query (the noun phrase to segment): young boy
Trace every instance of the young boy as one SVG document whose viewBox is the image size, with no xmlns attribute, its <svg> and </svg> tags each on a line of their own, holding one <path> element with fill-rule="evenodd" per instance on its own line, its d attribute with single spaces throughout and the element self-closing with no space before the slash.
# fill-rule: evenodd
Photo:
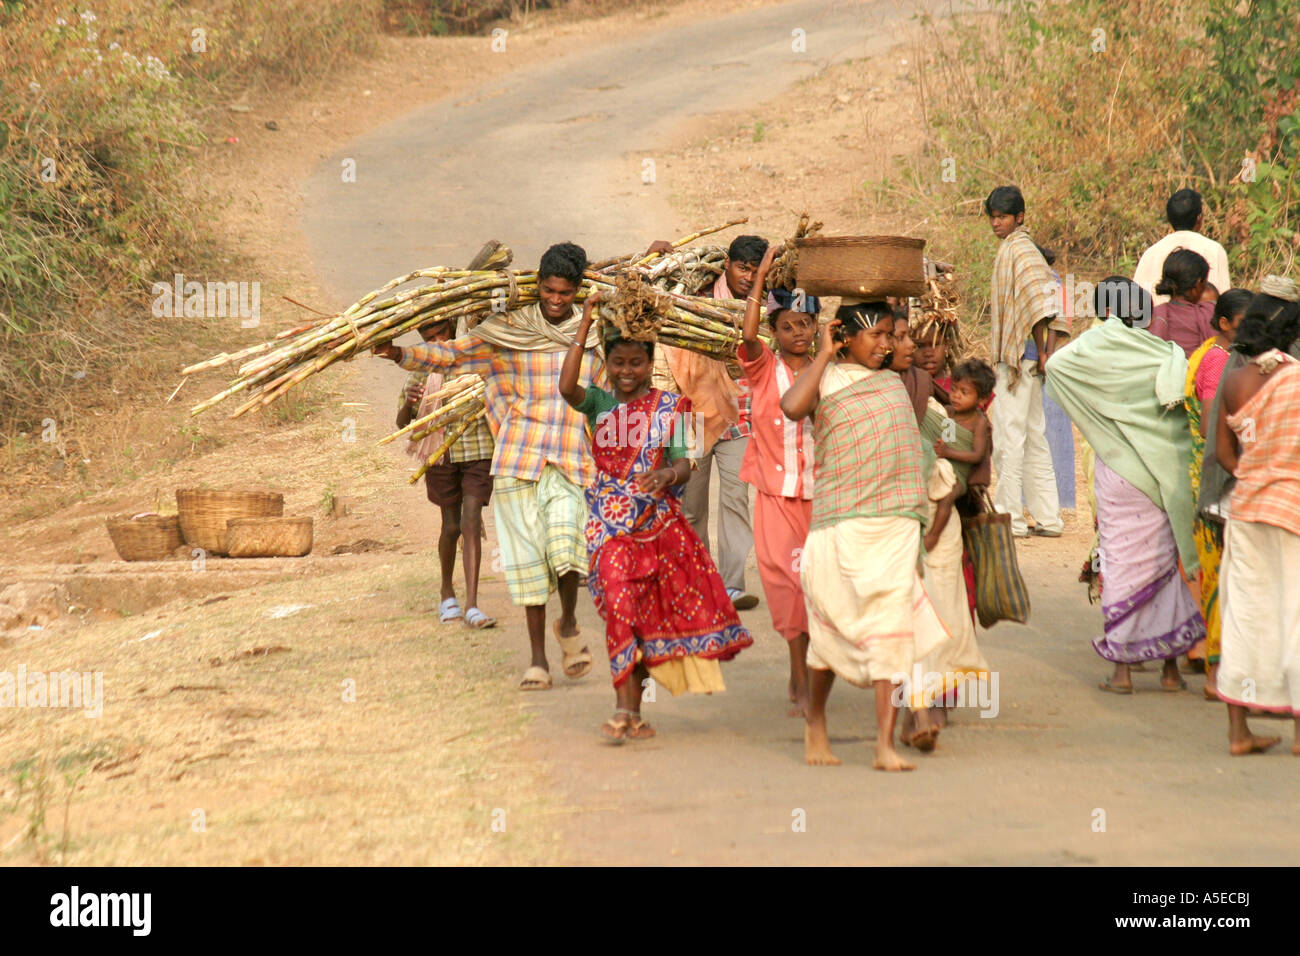
<svg viewBox="0 0 1300 956">
<path fill-rule="evenodd" d="M 438 545 L 441 574 L 440 621 L 447 622 L 462 619 L 471 627 L 482 629 L 495 626 L 496 621 L 478 608 L 478 588 L 482 546 L 482 511 L 491 499 L 492 483 L 490 467 L 494 449 L 492 436 L 485 418 L 480 418 L 455 441 L 443 457 L 425 472 L 426 493 L 429 501 L 441 509 L 441 529 Z M 439 405 L 424 398 L 437 392 L 445 383 L 443 374 L 437 372 L 425 373 L 414 371 L 408 376 L 397 418 L 397 427 L 402 428 L 415 419 L 432 413 Z M 457 543 L 462 537 L 462 529 L 467 608 L 462 612 L 456 598 L 453 580 Z M 424 342 L 446 342 L 452 338 L 452 321 L 448 321 L 419 329 Z M 407 449 L 422 462 L 444 441 L 440 430 Z"/>
<path fill-rule="evenodd" d="M 993 462 L 999 476 L 994 502 L 997 511 L 1010 514 L 1013 534 L 1025 538 L 1030 532 L 1024 515 L 1026 508 L 1035 521 L 1033 533 L 1058 538 L 1063 530 L 1056 479 L 1047 438 L 1041 381 L 1054 344 L 1055 333 L 1068 336 L 1069 326 L 1059 315 L 1058 285 L 1044 257 L 1024 227 L 1025 205 L 1021 191 L 1013 185 L 994 188 L 983 204 L 992 232 L 1000 241 L 993 268 L 991 306 L 991 353 L 995 366 L 997 399 L 991 407 L 992 425 L 999 435 Z"/>
<path fill-rule="evenodd" d="M 595 476 L 582 415 L 570 408 L 555 388 L 565 354 L 579 326 L 580 314 L 573 305 L 589 261 L 583 249 L 570 242 L 550 246 L 537 269 L 539 302 L 504 314 L 494 314 L 465 335 L 449 342 L 402 348 L 389 344 L 372 350 L 414 372 L 447 369 L 482 375 L 486 385 L 487 414 L 497 438 L 492 466 L 497 524 L 505 576 L 513 603 L 524 608 L 533 659 L 520 684 L 522 690 L 546 690 L 552 686 L 545 649 L 546 604 L 551 592 L 559 590 L 562 615 L 552 628 L 563 652 L 563 671 L 573 680 L 589 673 L 593 659 L 579 631 L 575 613 L 579 574 L 587 567 L 587 550 L 583 530 L 587 514 L 583 490 Z M 594 329 L 583 344 L 590 358 L 581 384 L 604 384 L 604 369 Z"/>
<path fill-rule="evenodd" d="M 745 564 L 754 544 L 748 489 L 738 476 L 751 433 L 749 385 L 743 377 L 734 383 L 725 362 L 663 345 L 657 351 L 653 379 L 655 387 L 684 395 L 691 400 L 699 425 L 703 452 L 687 485 L 682 504 L 688 520 L 702 541 L 709 543 L 709 494 L 712 466 L 716 462 L 719 475 L 718 567 L 737 610 L 753 609 L 759 600 L 745 589 Z M 753 280 L 769 244 L 759 236 L 742 235 L 731 242 L 721 276 L 696 293 L 718 299 L 742 299 L 763 294 Z"/>
</svg>

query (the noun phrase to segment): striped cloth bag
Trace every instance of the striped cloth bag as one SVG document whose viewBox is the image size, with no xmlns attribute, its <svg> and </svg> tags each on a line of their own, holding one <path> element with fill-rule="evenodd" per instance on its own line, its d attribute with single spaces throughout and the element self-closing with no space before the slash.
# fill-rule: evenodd
<svg viewBox="0 0 1300 956">
<path fill-rule="evenodd" d="M 1000 621 L 1027 622 L 1030 609 L 1028 592 L 1018 566 L 1010 515 L 996 512 L 985 490 L 981 496 L 983 513 L 962 519 L 963 542 L 974 564 L 976 611 L 981 625 L 987 628 Z"/>
</svg>

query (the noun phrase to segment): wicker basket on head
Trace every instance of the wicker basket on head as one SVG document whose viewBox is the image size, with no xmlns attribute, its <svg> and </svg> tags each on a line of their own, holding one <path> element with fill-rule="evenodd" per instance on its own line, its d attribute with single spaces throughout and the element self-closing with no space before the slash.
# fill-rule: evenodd
<svg viewBox="0 0 1300 956">
<path fill-rule="evenodd" d="M 174 550 L 181 545 L 181 532 L 177 516 L 167 517 L 155 514 L 147 514 L 134 517 L 121 515 L 108 518 L 106 523 L 108 532 L 119 557 L 126 561 L 159 560 L 169 557 Z"/>
<path fill-rule="evenodd" d="M 313 539 L 313 519 L 309 517 L 261 517 L 255 518 L 238 518 L 230 520 L 227 525 L 226 554 L 231 558 L 248 557 L 293 557 L 305 555 L 311 551 Z"/>
<path fill-rule="evenodd" d="M 813 237 L 796 239 L 795 246 L 797 253 L 796 270 L 798 287 L 810 295 L 850 296 L 862 298 L 921 296 L 926 290 L 923 254 L 925 240 L 898 236 L 852 236 L 848 237 Z"/>
<path fill-rule="evenodd" d="M 283 495 L 278 493 L 245 491 L 177 490 L 176 495 L 181 530 L 187 543 L 215 554 L 225 554 L 227 523 L 231 519 L 255 517 L 280 517 L 283 512 Z"/>
</svg>

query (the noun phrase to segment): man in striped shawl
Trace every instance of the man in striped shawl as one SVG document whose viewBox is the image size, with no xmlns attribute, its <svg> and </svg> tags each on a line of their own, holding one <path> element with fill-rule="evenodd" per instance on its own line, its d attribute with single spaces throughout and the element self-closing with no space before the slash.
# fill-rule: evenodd
<svg viewBox="0 0 1300 956">
<path fill-rule="evenodd" d="M 1017 186 L 1002 186 L 993 190 L 983 204 L 994 235 L 1001 240 L 993 268 L 991 306 L 991 356 L 996 372 L 995 398 L 989 411 L 995 437 L 993 464 L 998 476 L 994 502 L 997 511 L 1011 514 L 1012 532 L 1020 538 L 1030 534 L 1024 514 L 1026 507 L 1035 522 L 1034 533 L 1058 538 L 1063 528 L 1055 474 L 1047 438 L 1042 392 L 1044 369 L 1058 335 L 1069 336 L 1069 323 L 1059 315 L 1058 284 L 1040 250 L 1024 228 L 1025 202 Z"/>
</svg>

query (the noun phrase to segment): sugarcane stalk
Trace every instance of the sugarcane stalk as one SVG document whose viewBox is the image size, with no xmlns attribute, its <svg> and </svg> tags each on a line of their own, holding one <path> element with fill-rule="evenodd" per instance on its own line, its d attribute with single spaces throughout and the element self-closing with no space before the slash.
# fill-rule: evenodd
<svg viewBox="0 0 1300 956">
<path fill-rule="evenodd" d="M 427 423 L 418 431 L 409 435 L 409 441 L 417 443 L 443 428 L 466 417 L 471 418 L 478 418 L 485 413 L 485 403 L 484 396 L 478 394 L 473 400 Z"/>
<path fill-rule="evenodd" d="M 408 424 L 401 429 L 380 440 L 378 445 L 385 445 L 404 435 L 416 431 L 433 431 L 445 419 L 455 417 L 463 411 L 466 404 L 471 404 L 476 399 L 481 400 L 486 388 L 480 380 L 479 385 L 472 385 L 462 391 L 454 400 L 447 402 L 429 414 Z M 418 439 L 412 436 L 413 441 Z"/>
<path fill-rule="evenodd" d="M 412 476 L 408 480 L 408 484 L 413 484 L 421 478 L 434 463 L 441 458 L 475 421 L 476 416 L 466 419 L 450 430 L 444 440 Z"/>
</svg>

